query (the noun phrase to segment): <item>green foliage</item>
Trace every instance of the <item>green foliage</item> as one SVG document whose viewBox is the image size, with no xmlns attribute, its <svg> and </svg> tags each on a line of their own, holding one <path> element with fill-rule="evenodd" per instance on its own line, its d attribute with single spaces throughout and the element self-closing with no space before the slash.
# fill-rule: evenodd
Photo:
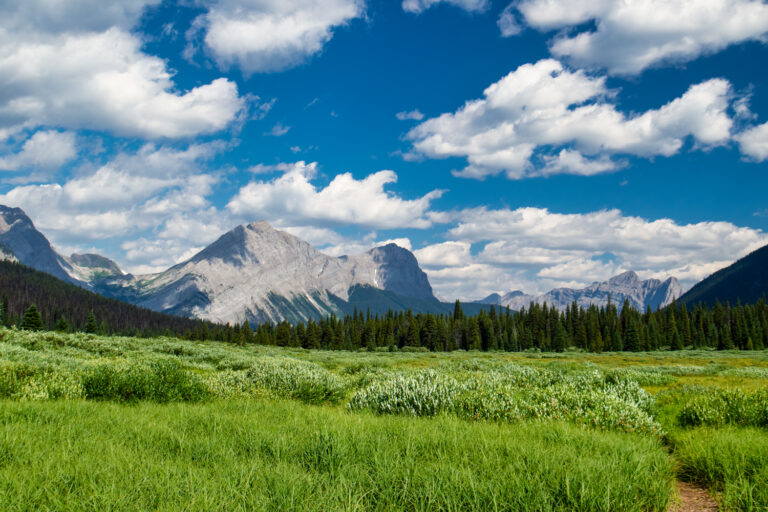
<svg viewBox="0 0 768 512">
<path fill-rule="evenodd" d="M 763 389 L 752 392 L 737 390 L 710 389 L 705 392 L 690 399 L 682 408 L 678 416 L 678 420 L 681 425 L 687 427 L 704 425 L 709 426 L 718 426 L 731 425 L 761 427 L 768 427 L 768 389 Z"/>
<path fill-rule="evenodd" d="M 513 365 L 503 365 L 496 368 L 472 374 L 460 382 L 448 375 L 431 370 L 394 374 L 387 378 L 380 379 L 354 394 L 348 406 L 352 410 L 370 410 L 379 414 L 405 414 L 417 416 L 432 416 L 444 413 L 475 420 L 481 419 L 505 422 L 518 422 L 524 420 L 565 420 L 601 429 L 612 429 L 658 435 L 663 433 L 661 427 L 649 414 L 652 398 L 635 382 L 606 375 L 596 370 L 589 372 L 575 372 L 564 370 L 543 370 Z"/>
<path fill-rule="evenodd" d="M 208 397 L 208 389 L 198 377 L 183 369 L 178 362 L 171 360 L 157 360 L 146 365 L 132 364 L 126 365 L 107 363 L 99 364 L 87 370 L 83 378 L 84 398 L 123 401 L 150 400 L 159 402 L 178 401 L 197 401 Z"/>
<path fill-rule="evenodd" d="M 346 388 L 344 383 L 340 378 L 318 365 L 297 360 L 272 358 L 265 358 L 260 360 L 249 369 L 246 375 L 256 387 L 273 392 L 278 396 L 298 399 L 307 403 L 338 402 L 346 395 Z"/>
</svg>

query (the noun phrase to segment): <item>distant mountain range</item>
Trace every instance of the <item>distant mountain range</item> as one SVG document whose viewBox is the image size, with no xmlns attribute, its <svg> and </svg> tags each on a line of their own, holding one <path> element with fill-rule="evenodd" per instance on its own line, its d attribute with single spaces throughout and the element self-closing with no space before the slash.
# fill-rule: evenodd
<svg viewBox="0 0 768 512">
<path fill-rule="evenodd" d="M 740 301 L 744 304 L 756 302 L 768 294 L 768 246 L 764 246 L 741 259 L 731 265 L 716 272 L 696 285 L 680 298 L 680 302 L 687 304 L 696 304 L 700 302 L 711 305 L 718 301 L 722 303 L 729 302 L 733 305 Z"/>
<path fill-rule="evenodd" d="M 580 289 L 558 288 L 537 296 L 525 294 L 521 291 L 513 291 L 502 296 L 498 294 L 493 294 L 477 302 L 498 305 L 515 310 L 530 306 L 531 302 L 553 306 L 560 310 L 567 308 L 575 301 L 578 305 L 586 308 L 593 304 L 599 307 L 607 305 L 609 300 L 620 309 L 625 300 L 629 300 L 630 305 L 636 309 L 644 311 L 649 307 L 653 310 L 667 305 L 683 294 L 683 289 L 676 278 L 671 277 L 663 281 L 652 279 L 641 281 L 636 273 L 631 270 L 616 276 L 605 282 L 596 282 L 585 288 Z"/>
<path fill-rule="evenodd" d="M 454 304 L 436 300 L 428 279 L 411 252 L 394 244 L 389 244 L 358 255 L 331 257 L 319 251 L 305 241 L 262 222 L 238 226 L 189 259 L 157 274 L 133 275 L 124 273 L 113 260 L 94 254 L 60 255 L 21 209 L 0 206 L 0 260 L 16 261 L 106 297 L 114 298 L 159 312 L 223 323 L 297 321 L 349 314 L 355 309 L 383 314 L 390 310 L 438 313 L 452 313 Z M 473 314 L 492 305 L 518 310 L 533 302 L 552 305 L 562 310 L 574 302 L 586 308 L 590 305 L 605 306 L 609 298 L 619 309 L 626 299 L 637 310 L 662 308 L 683 294 L 677 278 L 640 280 L 636 273 L 630 271 L 581 289 L 558 288 L 541 295 L 530 295 L 518 290 L 503 295 L 493 294 L 480 301 L 463 304 L 464 313 Z M 682 302 L 725 300 L 749 302 L 759 299 L 768 289 L 768 248 L 764 248 L 705 280 L 682 297 Z"/>
</svg>

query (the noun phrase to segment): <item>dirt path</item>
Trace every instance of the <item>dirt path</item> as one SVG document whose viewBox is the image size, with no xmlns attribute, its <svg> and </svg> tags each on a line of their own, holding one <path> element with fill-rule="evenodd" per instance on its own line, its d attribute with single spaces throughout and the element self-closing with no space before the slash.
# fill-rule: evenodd
<svg viewBox="0 0 768 512">
<path fill-rule="evenodd" d="M 669 512 L 717 512 L 718 509 L 717 504 L 711 496 L 703 489 L 699 488 L 687 483 L 677 481 L 677 489 L 680 499 L 678 503 L 674 503 L 669 509 Z"/>
</svg>

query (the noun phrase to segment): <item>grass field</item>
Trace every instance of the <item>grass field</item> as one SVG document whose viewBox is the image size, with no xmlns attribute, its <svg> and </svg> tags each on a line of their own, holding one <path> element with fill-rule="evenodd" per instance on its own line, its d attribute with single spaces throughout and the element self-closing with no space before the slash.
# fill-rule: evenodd
<svg viewBox="0 0 768 512">
<path fill-rule="evenodd" d="M 194 342 L 171 339 L 106 338 L 80 334 L 32 333 L 1 329 L 0 334 L 0 510 L 591 510 L 665 511 L 674 500 L 675 478 L 708 488 L 723 510 L 768 511 L 768 352 L 723 352 L 693 351 L 621 354 L 334 352 Z"/>
</svg>

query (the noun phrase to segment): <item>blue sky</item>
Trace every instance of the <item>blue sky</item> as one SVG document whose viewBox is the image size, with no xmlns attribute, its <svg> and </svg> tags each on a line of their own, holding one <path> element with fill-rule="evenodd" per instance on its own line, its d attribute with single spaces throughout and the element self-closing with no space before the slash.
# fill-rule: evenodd
<svg viewBox="0 0 768 512">
<path fill-rule="evenodd" d="M 562 0 L 409 0 L 401 1 L 349 0 L 72 0 L 61 6 L 46 0 L 0 1 L 0 203 L 22 207 L 62 253 L 90 251 L 105 254 L 135 273 L 159 271 L 189 256 L 237 224 L 264 219 L 307 240 L 331 254 L 356 253 L 392 239 L 414 251 L 440 297 L 470 299 L 515 289 L 538 293 L 557 286 L 580 286 L 631 269 L 646 277 L 678 276 L 686 286 L 768 242 L 768 70 L 768 4 L 753 0 L 637 0 L 633 2 Z"/>
</svg>

